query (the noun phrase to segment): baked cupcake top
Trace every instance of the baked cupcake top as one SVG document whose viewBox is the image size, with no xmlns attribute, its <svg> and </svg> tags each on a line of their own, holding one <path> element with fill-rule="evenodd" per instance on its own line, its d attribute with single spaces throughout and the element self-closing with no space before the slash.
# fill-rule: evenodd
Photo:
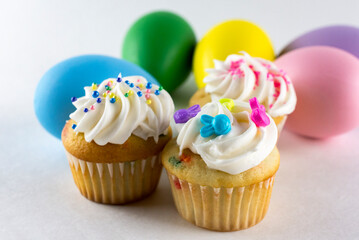
<svg viewBox="0 0 359 240">
<path fill-rule="evenodd" d="M 76 109 L 69 117 L 76 122 L 72 127 L 74 131 L 84 133 L 85 140 L 88 142 L 94 141 L 97 145 L 104 145 L 108 143 L 119 144 L 123 144 L 132 134 L 145 140 L 150 137 L 154 138 L 157 143 L 160 134 L 166 134 L 174 109 L 174 105 L 171 97 L 163 88 L 149 82 L 144 78 L 140 76 L 131 76 L 122 78 L 120 73 L 117 79 L 113 78 L 105 80 L 99 85 L 95 84 L 85 88 L 85 96 L 80 98 L 73 97 L 72 101 Z"/>
<path fill-rule="evenodd" d="M 206 83 L 205 90 L 211 96 L 212 100 L 217 101 L 222 98 L 230 98 L 236 101 L 248 103 L 249 99 L 256 97 L 260 103 L 264 105 L 268 113 L 273 117 L 287 115 L 294 111 L 297 99 L 293 85 L 290 79 L 283 70 L 278 69 L 273 63 L 267 60 L 259 58 L 254 58 L 242 51 L 240 55 L 234 54 L 227 57 L 225 61 L 214 60 L 215 67 L 212 69 L 207 69 L 208 76 L 204 78 L 204 83 Z"/>
<path fill-rule="evenodd" d="M 219 170 L 234 175 L 243 172 L 260 164 L 274 149 L 278 138 L 277 128 L 272 118 L 266 114 L 264 107 L 258 103 L 257 98 L 249 99 L 251 110 L 251 114 L 247 111 L 239 104 L 230 99 L 223 99 L 206 104 L 201 110 L 198 104 L 187 109 L 178 110 L 174 115 L 175 125 L 178 132 L 177 142 L 181 155 L 183 150 L 189 148 L 194 154 L 199 154 L 209 168 Z"/>
</svg>

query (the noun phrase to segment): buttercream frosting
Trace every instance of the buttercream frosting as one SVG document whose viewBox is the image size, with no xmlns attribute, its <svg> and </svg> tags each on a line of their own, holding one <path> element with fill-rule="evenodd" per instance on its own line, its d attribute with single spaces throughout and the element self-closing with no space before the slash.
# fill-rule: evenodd
<svg viewBox="0 0 359 240">
<path fill-rule="evenodd" d="M 208 167 L 214 169 L 223 171 L 233 175 L 238 174 L 258 165 L 271 153 L 274 148 L 277 141 L 278 134 L 276 125 L 271 117 L 267 115 L 270 120 L 269 125 L 262 127 L 257 127 L 250 117 L 250 113 L 237 104 L 231 111 L 221 103 L 214 101 L 205 105 L 197 115 L 189 120 L 185 123 L 175 125 L 178 132 L 177 143 L 180 147 L 180 155 L 184 149 L 189 148 L 192 152 L 200 155 Z M 202 137 L 199 130 L 204 126 L 201 122 L 201 115 L 208 115 L 214 117 L 220 114 L 224 114 L 228 117 L 231 124 L 231 129 L 227 134 L 218 136 L 214 135 L 210 137 Z"/>
<path fill-rule="evenodd" d="M 108 143 L 119 144 L 123 144 L 132 134 L 146 140 L 147 138 L 153 137 L 157 143 L 159 135 L 166 134 L 172 116 L 174 111 L 174 105 L 172 99 L 168 93 L 154 84 L 148 83 L 146 79 L 140 76 L 121 77 L 120 74 L 118 78 L 112 78 L 105 80 L 99 85 L 94 84 L 85 88 L 85 96 L 77 99 L 72 104 L 77 108 L 70 116 L 77 124 L 73 127 L 75 132 L 82 132 L 87 142 L 93 141 L 99 145 L 104 145 Z"/>
<path fill-rule="evenodd" d="M 275 117 L 287 115 L 294 111 L 297 99 L 293 85 L 289 77 L 281 70 L 276 67 L 275 64 L 267 60 L 259 58 L 254 58 L 244 52 L 240 54 L 229 55 L 225 61 L 214 60 L 215 67 L 212 69 L 207 69 L 208 76 L 204 78 L 205 87 L 205 91 L 210 94 L 212 100 L 216 101 L 222 98 L 230 98 L 236 101 L 247 103 L 249 99 L 256 97 L 261 104 L 265 106 L 270 116 Z"/>
</svg>

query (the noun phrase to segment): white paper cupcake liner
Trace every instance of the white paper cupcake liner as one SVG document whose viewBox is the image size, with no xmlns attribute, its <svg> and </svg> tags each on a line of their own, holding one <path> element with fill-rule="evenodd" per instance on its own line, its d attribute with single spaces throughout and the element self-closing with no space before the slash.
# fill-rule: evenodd
<svg viewBox="0 0 359 240">
<path fill-rule="evenodd" d="M 246 187 L 220 188 L 215 188 L 208 186 L 204 186 L 187 182 L 178 178 L 167 171 L 175 204 L 178 211 L 181 216 L 188 221 L 198 226 L 212 230 L 219 231 L 234 231 L 248 228 L 256 224 L 262 220 L 267 212 L 271 196 L 272 188 L 275 175 L 264 181 Z"/>
<path fill-rule="evenodd" d="M 158 183 L 161 174 L 162 166 L 158 155 L 146 159 L 136 160 L 127 162 L 109 163 L 96 163 L 78 159 L 66 151 L 66 153 L 75 183 L 83 196 L 84 196 L 90 200 L 100 203 L 113 204 L 122 204 L 134 201 L 142 198 L 154 191 Z"/>
<path fill-rule="evenodd" d="M 278 132 L 278 137 L 282 131 L 287 119 L 287 116 L 285 116 L 282 120 L 277 126 Z"/>
</svg>

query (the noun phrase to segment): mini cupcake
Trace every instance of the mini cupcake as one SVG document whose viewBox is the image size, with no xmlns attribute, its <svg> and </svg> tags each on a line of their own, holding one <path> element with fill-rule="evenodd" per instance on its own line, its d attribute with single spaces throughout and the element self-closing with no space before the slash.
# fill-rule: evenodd
<svg viewBox="0 0 359 240">
<path fill-rule="evenodd" d="M 82 195 L 95 202 L 113 204 L 122 204 L 141 199 L 155 190 L 161 174 L 162 166 L 159 156 L 165 145 L 171 138 L 171 131 L 169 125 L 174 109 L 173 101 L 168 93 L 160 87 L 150 83 L 144 78 L 140 76 L 122 77 L 120 74 L 118 78 L 108 79 L 99 84 L 93 84 L 89 87 L 85 87 L 85 96 L 77 99 L 75 97 L 71 99 L 76 109 L 71 115 L 62 132 L 62 141 L 64 145 L 74 180 Z"/>
<path fill-rule="evenodd" d="M 217 101 L 206 104 L 201 110 L 199 105 L 177 111 L 174 116 L 179 136 L 168 143 L 162 153 L 162 162 L 166 170 L 170 183 L 175 204 L 180 215 L 187 220 L 200 227 L 218 231 L 232 231 L 244 229 L 253 226 L 262 220 L 266 213 L 269 205 L 275 174 L 279 166 L 280 158 L 279 153 L 275 145 L 277 140 L 277 128 L 273 120 L 263 109 L 254 98 L 251 102 L 252 112 L 244 111 L 239 105 L 222 104 Z"/>
<path fill-rule="evenodd" d="M 204 78 L 205 87 L 197 91 L 190 100 L 190 106 L 197 104 L 202 106 L 211 101 L 217 101 L 222 98 L 230 98 L 236 101 L 242 102 L 247 104 L 249 110 L 248 100 L 254 97 L 264 106 L 268 113 L 274 120 L 280 132 L 288 115 L 294 111 L 297 99 L 293 85 L 290 79 L 283 70 L 278 69 L 273 63 L 267 60 L 259 58 L 253 58 L 243 51 L 241 55 L 229 55 L 225 61 L 214 60 L 215 65 L 214 69 L 207 69 L 208 76 Z"/>
</svg>

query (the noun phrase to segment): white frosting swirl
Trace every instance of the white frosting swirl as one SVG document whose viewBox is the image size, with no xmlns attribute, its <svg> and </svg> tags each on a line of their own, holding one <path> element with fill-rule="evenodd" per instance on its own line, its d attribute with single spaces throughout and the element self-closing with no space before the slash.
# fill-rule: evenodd
<svg viewBox="0 0 359 240">
<path fill-rule="evenodd" d="M 261 104 L 264 105 L 268 113 L 273 117 L 287 115 L 294 111 L 297 99 L 293 85 L 290 79 L 283 71 L 278 69 L 272 62 L 259 58 L 253 58 L 243 51 L 241 55 L 229 55 L 224 62 L 222 61 L 214 60 L 215 65 L 215 69 L 207 69 L 209 75 L 203 79 L 206 84 L 205 91 L 211 95 L 212 100 L 216 101 L 222 98 L 231 98 L 236 101 L 246 102 L 255 96 Z"/>
<path fill-rule="evenodd" d="M 95 90 L 91 87 L 85 87 L 85 96 L 80 98 L 72 104 L 78 109 L 69 116 L 74 120 L 77 125 L 74 131 L 79 132 L 83 132 L 87 142 L 95 141 L 99 145 L 104 145 L 108 143 L 118 144 L 122 144 L 133 134 L 145 140 L 149 137 L 154 137 L 156 143 L 160 134 L 166 134 L 174 109 L 174 105 L 171 97 L 165 90 L 161 90 L 159 96 L 153 93 L 159 87 L 153 84 L 152 88 L 149 93 L 146 93 L 146 88 L 147 80 L 140 76 L 123 77 L 121 82 L 117 82 L 115 78 L 104 80 Z M 112 92 L 118 98 L 114 104 L 110 102 Z M 112 80 L 111 90 L 106 90 L 106 85 Z M 136 94 L 139 90 L 138 85 L 142 87 L 140 91 L 144 94 L 140 97 Z M 92 97 L 94 90 L 99 91 L 99 97 Z M 127 80 L 135 85 L 132 89 L 128 84 L 124 83 Z M 124 94 L 129 93 L 131 89 L 133 93 L 126 98 Z M 151 102 L 147 105 L 145 93 Z M 100 103 L 96 102 L 98 98 L 102 99 Z M 102 96 L 106 91 L 107 97 Z M 88 112 L 83 112 L 86 107 Z"/>
<path fill-rule="evenodd" d="M 232 113 L 228 109 L 218 102 L 212 102 L 205 105 L 197 116 L 182 124 L 175 124 L 179 134 L 177 138 L 177 143 L 180 148 L 180 153 L 184 149 L 189 148 L 192 152 L 200 155 L 209 168 L 223 171 L 233 175 L 238 174 L 258 165 L 271 153 L 275 146 L 278 137 L 277 128 L 272 118 L 270 118 L 270 124 L 265 127 L 257 127 L 251 119 L 248 111 L 243 111 Z M 203 113 L 214 117 L 219 114 L 223 114 L 227 115 L 231 123 L 231 130 L 228 134 L 218 136 L 214 135 L 204 139 L 200 134 L 200 130 L 203 125 L 200 120 Z"/>
</svg>

